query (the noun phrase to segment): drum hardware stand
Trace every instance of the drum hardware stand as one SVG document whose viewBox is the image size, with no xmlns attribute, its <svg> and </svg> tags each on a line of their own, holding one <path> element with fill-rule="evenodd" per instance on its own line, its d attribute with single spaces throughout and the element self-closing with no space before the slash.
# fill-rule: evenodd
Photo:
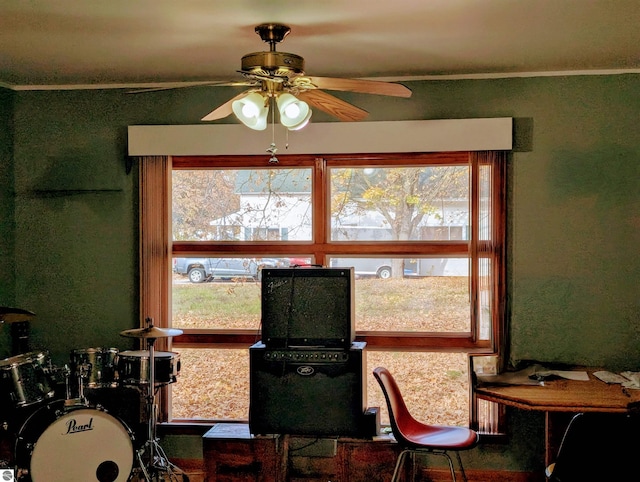
<svg viewBox="0 0 640 482">
<path fill-rule="evenodd" d="M 88 402 L 84 394 L 84 386 L 83 379 L 87 379 L 90 377 L 92 369 L 91 364 L 82 363 L 77 367 L 78 387 L 78 398 L 71 398 L 71 389 L 69 381 L 70 374 L 70 370 L 65 364 L 65 381 L 66 397 L 64 403 L 65 408 L 70 406 L 83 405 L 88 405 Z"/>
<path fill-rule="evenodd" d="M 62 370 L 65 378 L 65 400 L 67 400 L 71 398 L 71 393 L 70 378 L 71 370 L 69 366 L 70 365 L 65 364 Z"/>
<path fill-rule="evenodd" d="M 182 330 L 158 328 L 154 327 L 151 319 L 146 317 L 147 328 L 134 330 L 126 330 L 120 335 L 146 339 L 149 352 L 149 379 L 147 392 L 145 397 L 147 409 L 148 421 L 147 439 L 144 445 L 137 451 L 136 456 L 139 464 L 139 468 L 146 482 L 162 481 L 189 482 L 188 476 L 174 464 L 170 462 L 158 441 L 156 431 L 157 423 L 155 375 L 154 345 L 157 338 L 162 337 L 176 336 L 182 334 Z"/>
</svg>

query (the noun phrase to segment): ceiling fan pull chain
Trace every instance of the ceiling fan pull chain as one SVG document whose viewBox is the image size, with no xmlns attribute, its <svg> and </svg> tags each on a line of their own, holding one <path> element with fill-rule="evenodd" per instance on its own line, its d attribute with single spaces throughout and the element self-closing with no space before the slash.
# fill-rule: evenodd
<svg viewBox="0 0 640 482">
<path fill-rule="evenodd" d="M 271 156 L 268 162 L 271 164 L 275 164 L 280 163 L 276 156 L 277 148 L 275 142 L 275 122 L 274 101 L 273 97 L 269 98 L 271 104 L 272 126 L 272 141 L 269 147 L 266 151 L 271 154 Z"/>
<path fill-rule="evenodd" d="M 270 105 L 272 120 L 272 145 L 275 146 L 275 106 L 274 97 L 270 97 L 269 99 L 271 106 Z"/>
</svg>

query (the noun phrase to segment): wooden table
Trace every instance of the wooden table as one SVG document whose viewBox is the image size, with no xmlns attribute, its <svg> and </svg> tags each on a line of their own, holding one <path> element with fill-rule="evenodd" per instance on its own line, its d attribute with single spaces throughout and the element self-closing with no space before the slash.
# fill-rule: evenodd
<svg viewBox="0 0 640 482">
<path fill-rule="evenodd" d="M 640 390 L 625 390 L 618 384 L 607 384 L 595 378 L 590 371 L 588 381 L 580 381 L 561 379 L 546 381 L 544 385 L 479 386 L 475 387 L 475 392 L 478 398 L 524 409 L 551 412 L 591 412 L 626 413 L 636 410 L 640 411 Z"/>
<path fill-rule="evenodd" d="M 618 384 L 606 384 L 593 376 L 593 370 L 588 369 L 589 381 L 580 381 L 561 379 L 545 381 L 544 386 L 526 385 L 495 386 L 487 385 L 474 387 L 475 396 L 481 399 L 526 410 L 545 411 L 545 465 L 551 463 L 556 456 L 560 441 L 569 420 L 575 413 L 586 412 L 617 413 L 640 413 L 640 390 L 624 389 Z"/>
</svg>

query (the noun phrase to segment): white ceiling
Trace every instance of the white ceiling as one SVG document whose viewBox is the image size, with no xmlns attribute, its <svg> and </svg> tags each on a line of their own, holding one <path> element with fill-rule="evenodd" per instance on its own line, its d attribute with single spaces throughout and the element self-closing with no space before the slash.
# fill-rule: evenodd
<svg viewBox="0 0 640 482">
<path fill-rule="evenodd" d="M 640 72 L 640 0 L 187 0 L 1 0 L 0 5 L 0 85 L 15 89 L 113 87 L 168 85 L 193 81 L 239 80 L 240 58 L 245 54 L 269 49 L 253 29 L 258 24 L 272 22 L 288 24 L 293 31 L 276 49 L 305 57 L 307 75 L 395 80 L 449 76 L 487 76 L 575 72 Z"/>
</svg>

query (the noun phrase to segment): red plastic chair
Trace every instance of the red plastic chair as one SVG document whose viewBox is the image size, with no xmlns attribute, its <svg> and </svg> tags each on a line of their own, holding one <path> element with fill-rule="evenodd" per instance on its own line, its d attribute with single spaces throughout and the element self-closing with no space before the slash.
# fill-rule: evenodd
<svg viewBox="0 0 640 482">
<path fill-rule="evenodd" d="M 462 427 L 425 424 L 418 421 L 409 412 L 395 380 L 389 371 L 383 367 L 377 367 L 373 372 L 374 376 L 380 385 L 384 394 L 388 409 L 392 431 L 397 443 L 401 446 L 402 450 L 398 457 L 391 482 L 396 481 L 405 458 L 409 453 L 412 459 L 412 476 L 415 476 L 415 455 L 420 454 L 431 454 L 443 456 L 447 458 L 453 481 L 457 481 L 452 460 L 448 452 L 455 452 L 463 478 L 466 482 L 467 480 L 459 453 L 460 451 L 474 448 L 478 441 L 478 434 L 473 430 Z"/>
</svg>

